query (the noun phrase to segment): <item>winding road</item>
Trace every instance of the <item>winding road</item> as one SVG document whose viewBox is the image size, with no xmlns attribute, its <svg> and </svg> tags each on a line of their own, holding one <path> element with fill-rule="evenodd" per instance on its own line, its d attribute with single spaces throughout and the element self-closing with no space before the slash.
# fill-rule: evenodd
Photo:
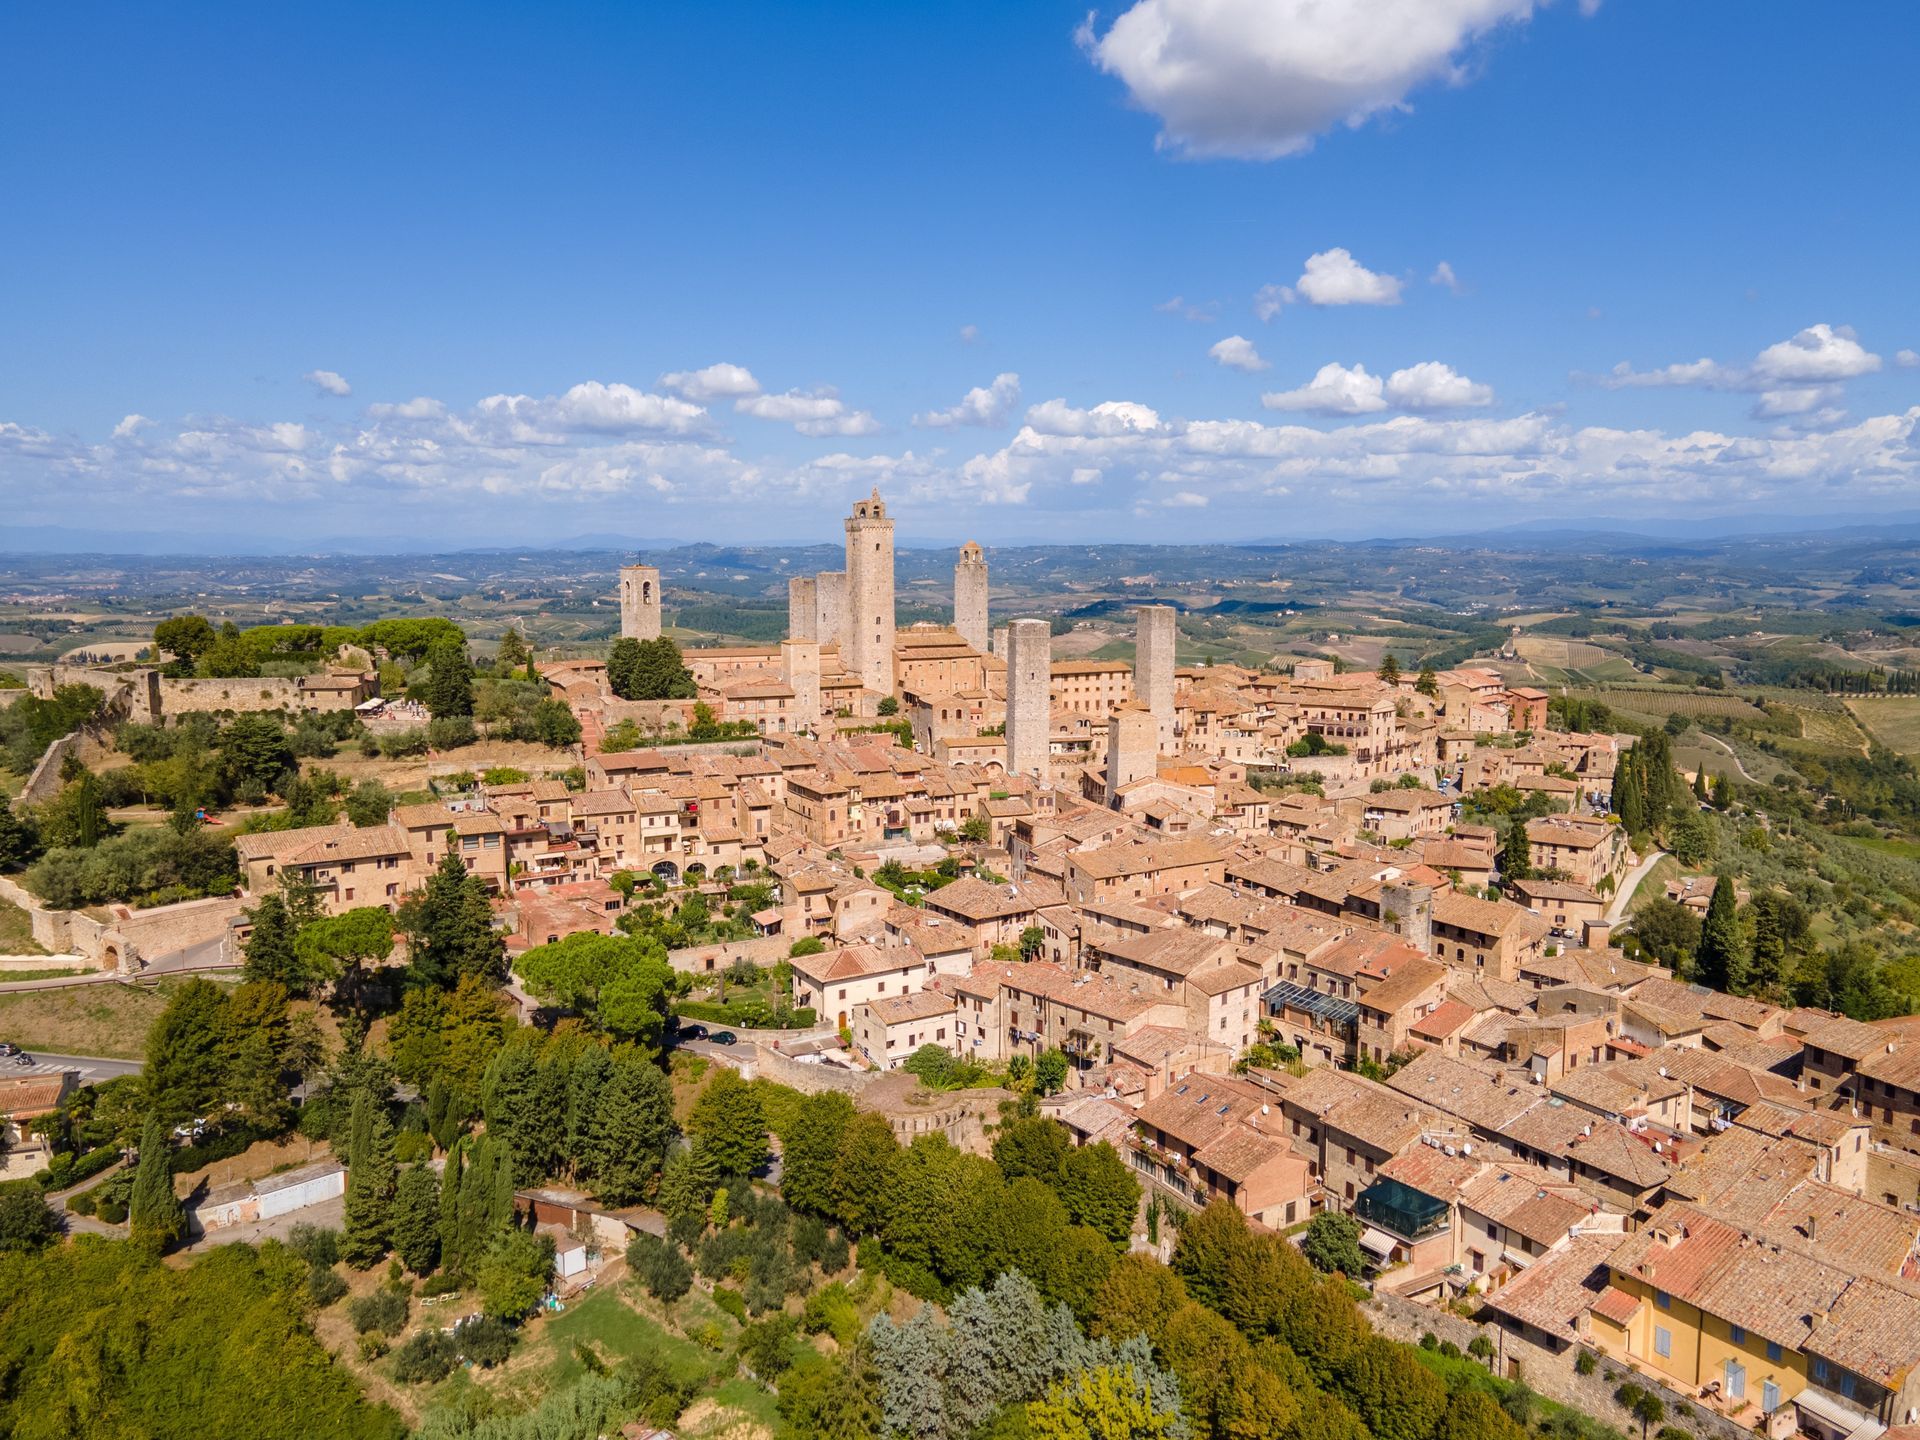
<svg viewBox="0 0 1920 1440">
<path fill-rule="evenodd" d="M 1626 905 L 1653 867 L 1667 852 L 1655 849 L 1623 879 L 1602 918 L 1609 924 L 1617 924 Z"/>
<path fill-rule="evenodd" d="M 1749 783 L 1760 783 L 1757 778 L 1748 772 L 1737 753 L 1726 741 L 1712 734 L 1702 731 L 1701 738 L 1710 741 L 1725 750 L 1732 759 L 1740 776 Z"/>
</svg>

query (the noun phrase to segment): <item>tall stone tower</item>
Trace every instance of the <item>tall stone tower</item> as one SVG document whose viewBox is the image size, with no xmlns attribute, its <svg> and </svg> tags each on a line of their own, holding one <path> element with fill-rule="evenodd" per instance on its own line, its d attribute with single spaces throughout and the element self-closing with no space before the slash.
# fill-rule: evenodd
<svg viewBox="0 0 1920 1440">
<path fill-rule="evenodd" d="M 1009 773 L 1045 778 L 1049 776 L 1049 752 L 1051 665 L 1050 623 L 1042 619 L 1024 619 L 1011 622 L 1008 642 L 1006 716 L 1005 731 Z"/>
<path fill-rule="evenodd" d="M 818 734 L 822 722 L 820 646 L 816 640 L 791 638 L 781 644 L 783 682 L 794 691 L 794 701 L 790 719 L 793 731 L 805 730 Z"/>
<path fill-rule="evenodd" d="M 662 623 L 660 572 L 656 566 L 630 565 L 620 568 L 620 583 L 621 637 L 646 641 L 660 638 Z"/>
<path fill-rule="evenodd" d="M 1174 681 L 1176 634 L 1175 611 L 1169 606 L 1136 606 L 1136 650 L 1134 666 L 1134 692 L 1137 699 L 1146 705 L 1155 718 L 1161 750 L 1173 749 L 1175 712 L 1174 701 L 1175 688 Z"/>
<path fill-rule="evenodd" d="M 971 540 L 961 548 L 954 572 L 954 627 L 963 640 L 979 652 L 986 653 L 989 645 L 989 584 L 988 569 L 982 548 Z"/>
<path fill-rule="evenodd" d="M 818 629 L 819 617 L 818 584 L 815 576 L 796 576 L 789 579 L 789 607 L 788 634 L 791 639 L 817 642 L 822 638 Z"/>
<path fill-rule="evenodd" d="M 857 501 L 846 525 L 845 635 L 841 662 L 847 671 L 859 677 L 864 688 L 886 696 L 894 691 L 895 594 L 894 573 L 894 526 L 875 487 L 869 499 Z"/>
<path fill-rule="evenodd" d="M 847 668 L 848 638 L 845 632 L 846 608 L 846 571 L 834 572 L 819 572 L 814 578 L 816 606 L 815 636 L 820 643 L 839 645 L 842 668 Z"/>
<path fill-rule="evenodd" d="M 1154 717 L 1142 702 L 1135 700 L 1122 705 L 1109 714 L 1105 802 L 1111 808 L 1117 808 L 1119 789 L 1138 780 L 1154 776 L 1157 772 L 1158 732 Z"/>
</svg>

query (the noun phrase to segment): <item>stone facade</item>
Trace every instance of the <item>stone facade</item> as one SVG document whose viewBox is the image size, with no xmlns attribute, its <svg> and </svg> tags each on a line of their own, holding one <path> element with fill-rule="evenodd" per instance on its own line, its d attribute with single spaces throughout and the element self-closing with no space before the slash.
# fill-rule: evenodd
<svg viewBox="0 0 1920 1440">
<path fill-rule="evenodd" d="M 839 646 L 842 657 L 846 655 L 845 621 L 846 617 L 847 574 L 842 572 L 820 572 L 815 577 L 817 607 L 815 628 L 816 638 L 823 644 L 833 643 Z"/>
<path fill-rule="evenodd" d="M 1009 628 L 1007 671 L 1007 716 L 1006 721 L 1007 767 L 1010 773 L 1046 778 L 1049 774 L 1051 626 L 1047 620 L 1025 619 L 1012 622 Z"/>
<path fill-rule="evenodd" d="M 1113 711 L 1108 718 L 1107 779 L 1105 801 L 1110 808 L 1119 808 L 1121 788 L 1156 774 L 1158 741 L 1155 717 L 1144 706 L 1134 703 Z"/>
<path fill-rule="evenodd" d="M 822 720 L 820 644 L 814 640 L 794 638 L 783 642 L 781 649 L 782 677 L 785 684 L 793 693 L 789 718 L 791 730 L 817 731 Z"/>
<path fill-rule="evenodd" d="M 989 576 L 983 550 L 977 543 L 971 541 L 962 547 L 955 567 L 954 588 L 954 628 L 965 641 L 976 650 L 985 653 L 989 644 Z"/>
<path fill-rule="evenodd" d="M 662 624 L 660 573 L 656 566 L 630 565 L 621 568 L 620 576 L 621 637 L 647 641 L 659 638 Z"/>
<path fill-rule="evenodd" d="M 886 696 L 894 690 L 893 663 L 895 640 L 894 527 L 876 488 L 868 499 L 857 502 L 846 522 L 846 583 L 845 636 L 842 645 L 845 667 L 869 690 Z"/>
<path fill-rule="evenodd" d="M 790 578 L 788 584 L 788 636 L 795 640 L 817 642 L 821 641 L 818 580 L 813 576 L 796 576 Z"/>
<path fill-rule="evenodd" d="M 1171 749 L 1175 716 L 1176 627 L 1174 610 L 1167 606 L 1141 606 L 1136 608 L 1136 639 L 1134 689 L 1135 697 L 1147 705 L 1156 722 L 1162 748 Z"/>
</svg>

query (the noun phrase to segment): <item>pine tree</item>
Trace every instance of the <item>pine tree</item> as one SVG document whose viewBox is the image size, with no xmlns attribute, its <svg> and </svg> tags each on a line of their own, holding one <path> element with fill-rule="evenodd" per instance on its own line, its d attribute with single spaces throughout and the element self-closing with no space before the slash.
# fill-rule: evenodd
<svg viewBox="0 0 1920 1440">
<path fill-rule="evenodd" d="M 510 673 L 520 669 L 530 660 L 530 651 L 518 628 L 510 625 L 499 644 L 496 660 L 499 670 Z"/>
<path fill-rule="evenodd" d="M 1400 667 L 1395 657 L 1390 650 L 1385 652 L 1377 670 L 1377 678 L 1386 684 L 1397 685 L 1401 677 Z"/>
<path fill-rule="evenodd" d="M 1712 788 L 1711 802 L 1716 809 L 1724 812 L 1730 809 L 1734 800 L 1733 787 L 1728 777 L 1723 773 L 1715 777 Z"/>
<path fill-rule="evenodd" d="M 440 1252 L 440 1182 L 428 1165 L 416 1164 L 406 1169 L 399 1178 L 395 1196 L 392 1230 L 393 1248 L 408 1269 L 419 1275 L 429 1274 L 438 1264 Z"/>
<path fill-rule="evenodd" d="M 270 892 L 247 914 L 252 928 L 245 947 L 243 974 L 248 981 L 274 981 L 286 986 L 290 992 L 301 993 L 304 967 L 297 957 L 294 946 L 296 931 L 282 895 Z"/>
<path fill-rule="evenodd" d="M 1644 793 L 1639 781 L 1639 767 L 1635 750 L 1628 750 L 1619 759 L 1613 786 L 1613 810 L 1619 815 L 1622 826 L 1630 836 L 1643 835 L 1648 829 Z"/>
<path fill-rule="evenodd" d="M 162 1252 L 181 1237 L 185 1230 L 185 1212 L 174 1190 L 170 1148 L 164 1124 L 158 1115 L 149 1115 L 143 1130 L 134 1182 L 129 1197 L 130 1231 L 133 1241 Z"/>
<path fill-rule="evenodd" d="M 396 1180 L 391 1126 L 383 1110 L 376 1109 L 370 1095 L 363 1089 L 355 1095 L 351 1117 L 348 1159 L 348 1177 L 341 1244 L 342 1259 L 363 1270 L 378 1262 L 390 1248 Z"/>
<path fill-rule="evenodd" d="M 1704 923 L 1696 964 L 1700 982 L 1727 993 L 1744 994 L 1750 983 L 1750 958 L 1746 939 L 1736 912 L 1735 884 L 1731 876 L 1723 872 L 1717 878 Z"/>
<path fill-rule="evenodd" d="M 463 637 L 456 634 L 437 639 L 428 649 L 425 658 L 430 672 L 425 686 L 427 707 L 434 718 L 473 715 L 473 668 Z"/>
<path fill-rule="evenodd" d="M 1531 861 L 1530 843 L 1526 831 L 1526 821 L 1518 816 L 1510 817 L 1509 825 L 1501 856 L 1501 867 L 1503 879 L 1507 881 L 1531 879 L 1534 873 Z"/>
<path fill-rule="evenodd" d="M 403 906 L 399 926 L 410 938 L 410 974 L 418 981 L 449 990 L 464 976 L 476 975 L 496 984 L 506 976 L 504 941 L 493 925 L 492 913 L 483 881 L 466 870 L 458 853 L 450 848 L 424 889 Z"/>
<path fill-rule="evenodd" d="M 1416 681 L 1416 691 L 1431 698 L 1437 698 L 1439 686 L 1436 673 L 1431 665 L 1423 665 Z"/>
</svg>

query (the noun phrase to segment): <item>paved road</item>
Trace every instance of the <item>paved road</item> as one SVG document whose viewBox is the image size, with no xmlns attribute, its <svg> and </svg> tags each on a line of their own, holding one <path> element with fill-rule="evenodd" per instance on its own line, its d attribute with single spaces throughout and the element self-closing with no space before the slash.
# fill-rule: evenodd
<svg viewBox="0 0 1920 1440">
<path fill-rule="evenodd" d="M 25 1076 L 56 1073 L 63 1070 L 81 1071 L 82 1083 L 95 1083 L 142 1072 L 142 1062 L 101 1057 L 56 1055 L 33 1050 L 29 1054 L 35 1063 L 30 1067 L 16 1067 L 11 1060 L 0 1060 L 0 1076 Z"/>
<path fill-rule="evenodd" d="M 1623 880 L 1602 917 L 1610 924 L 1618 922 L 1626 906 L 1641 882 L 1666 852 L 1655 849 L 1632 871 Z"/>
</svg>

